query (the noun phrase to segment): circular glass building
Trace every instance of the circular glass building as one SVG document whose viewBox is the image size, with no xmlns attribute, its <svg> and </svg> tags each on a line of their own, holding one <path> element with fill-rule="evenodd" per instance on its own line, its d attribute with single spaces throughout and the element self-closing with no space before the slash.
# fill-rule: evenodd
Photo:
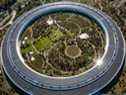
<svg viewBox="0 0 126 95">
<path fill-rule="evenodd" d="M 82 4 L 71 2 L 56 2 L 58 3 L 53 3 L 41 6 L 38 7 L 24 14 L 16 20 L 9 30 L 4 39 L 2 46 L 2 58 L 1 56 L 2 62 L 3 70 L 9 82 L 17 88 L 22 94 L 35 95 L 81 95 L 94 94 L 102 89 L 108 85 L 117 75 L 123 66 L 125 55 L 125 42 L 122 34 L 120 30 L 113 20 L 103 12 Z"/>
</svg>

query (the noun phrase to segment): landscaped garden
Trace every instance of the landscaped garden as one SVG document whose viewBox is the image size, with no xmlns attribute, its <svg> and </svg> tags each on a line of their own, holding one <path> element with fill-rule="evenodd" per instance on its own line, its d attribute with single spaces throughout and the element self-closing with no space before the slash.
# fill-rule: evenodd
<svg viewBox="0 0 126 95">
<path fill-rule="evenodd" d="M 104 33 L 100 28 L 94 21 L 90 21 L 90 20 L 84 17 L 73 14 L 67 13 L 61 13 L 57 14 L 53 14 L 46 17 L 42 17 L 42 18 L 38 20 L 32 25 L 22 34 L 21 43 L 21 52 L 27 65 L 31 68 L 40 73 L 43 74 L 56 77 L 66 77 L 74 75 L 77 75 L 86 71 L 90 69 L 96 64 L 96 60 L 102 56 L 104 52 L 105 42 L 105 37 Z"/>
</svg>

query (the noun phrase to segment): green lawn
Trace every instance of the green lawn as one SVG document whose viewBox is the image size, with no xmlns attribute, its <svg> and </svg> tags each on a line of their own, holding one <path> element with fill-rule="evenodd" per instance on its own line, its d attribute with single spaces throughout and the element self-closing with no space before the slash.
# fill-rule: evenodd
<svg viewBox="0 0 126 95">
<path fill-rule="evenodd" d="M 52 28 L 51 33 L 49 36 L 43 37 L 42 37 L 34 43 L 34 45 L 36 48 L 36 49 L 40 51 L 41 50 L 47 49 L 51 47 L 55 41 L 60 39 L 63 35 L 63 33 L 58 29 L 53 29 Z M 22 48 L 22 53 L 25 54 L 31 51 L 33 51 L 33 49 L 30 41 L 28 41 L 28 46 L 26 48 Z"/>
</svg>

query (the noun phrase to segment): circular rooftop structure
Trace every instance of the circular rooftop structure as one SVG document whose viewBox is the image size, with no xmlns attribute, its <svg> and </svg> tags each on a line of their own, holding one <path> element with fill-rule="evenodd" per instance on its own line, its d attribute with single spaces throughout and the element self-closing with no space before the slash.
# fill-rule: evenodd
<svg viewBox="0 0 126 95">
<path fill-rule="evenodd" d="M 100 11 L 86 5 L 81 4 L 72 2 L 56 2 L 58 3 L 53 3 L 40 6 L 24 14 L 17 19 L 6 34 L 2 46 L 2 57 L 1 57 L 3 69 L 4 72 L 9 81 L 23 93 L 30 95 L 81 95 L 94 94 L 102 89 L 110 83 L 115 77 L 119 72 L 123 65 L 125 56 L 125 42 L 122 34 L 120 30 L 113 20 L 108 16 L 104 13 Z M 86 22 L 86 26 L 92 26 L 92 28 L 87 28 L 85 31 L 85 23 L 82 22 Z"/>
</svg>

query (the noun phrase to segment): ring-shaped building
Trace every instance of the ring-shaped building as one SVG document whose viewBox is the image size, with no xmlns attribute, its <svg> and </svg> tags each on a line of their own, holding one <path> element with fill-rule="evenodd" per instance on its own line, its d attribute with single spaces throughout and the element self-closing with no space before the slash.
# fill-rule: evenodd
<svg viewBox="0 0 126 95">
<path fill-rule="evenodd" d="M 17 19 L 10 28 L 6 34 L 2 44 L 1 58 L 2 62 L 2 67 L 5 74 L 7 78 L 11 83 L 13 85 L 18 89 L 20 90 L 22 94 L 35 95 L 82 95 L 93 94 L 99 91 L 108 85 L 117 75 L 121 69 L 124 63 L 125 55 L 125 43 L 124 38 L 119 28 L 113 20 L 108 16 L 104 13 L 99 10 L 97 10 L 93 8 L 83 4 L 71 2 L 57 2 L 55 3 L 47 4 L 33 9 L 19 17 Z M 67 77 L 53 77 L 40 74 L 26 66 L 20 53 L 20 36 L 28 27 L 30 25 L 36 20 L 43 16 L 44 16 L 55 13 L 59 13 L 60 12 L 74 13 L 80 15 L 85 16 L 91 20 L 94 20 L 102 29 L 105 34 L 106 42 L 105 51 L 102 57 L 94 67 L 87 71 L 81 74 L 73 76 Z"/>
</svg>

